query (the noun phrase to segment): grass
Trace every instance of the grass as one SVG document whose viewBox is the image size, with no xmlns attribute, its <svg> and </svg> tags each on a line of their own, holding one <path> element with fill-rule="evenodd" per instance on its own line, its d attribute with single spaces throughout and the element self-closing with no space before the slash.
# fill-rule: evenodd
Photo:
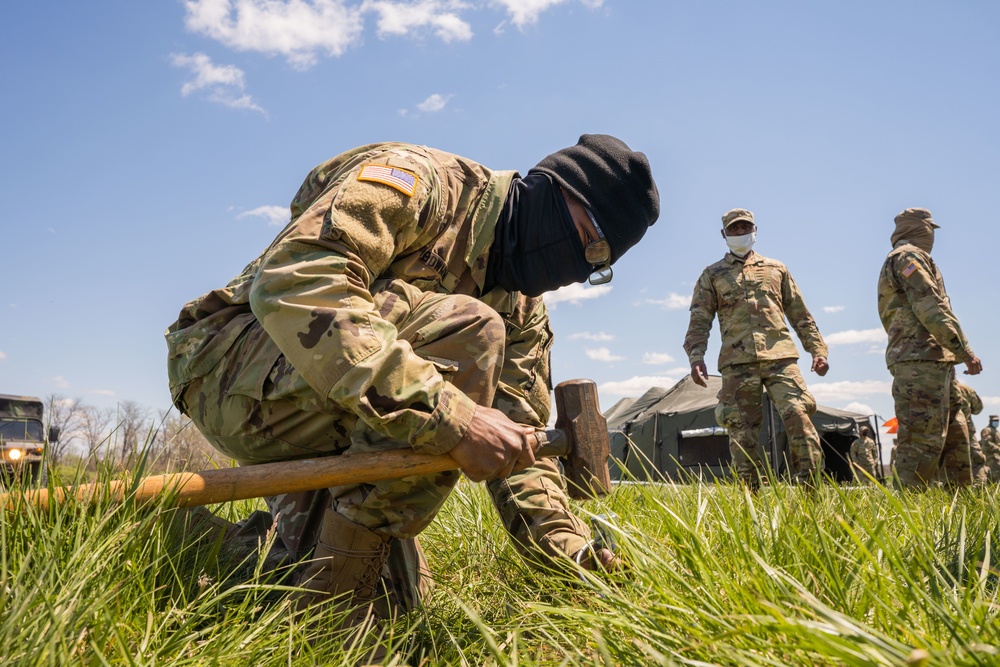
<svg viewBox="0 0 1000 667">
<path fill-rule="evenodd" d="M 914 493 L 873 486 L 847 488 L 824 486 L 814 492 L 776 483 L 753 496 L 733 485 L 621 485 L 605 500 L 579 505 L 580 514 L 618 515 L 611 531 L 630 567 L 606 577 L 534 570 L 515 554 L 483 488 L 463 481 L 422 539 L 436 582 L 426 606 L 383 628 L 382 643 L 391 650 L 387 665 L 1000 665 L 997 546 L 1000 487 Z M 336 611 L 327 607 L 298 620 L 288 611 L 287 586 L 262 575 L 254 562 L 235 563 L 212 537 L 199 536 L 176 510 L 96 503 L 43 509 L 25 506 L 8 510 L 0 524 L 0 663 L 7 665 L 275 665 L 357 664 L 364 654 L 330 630 Z M 216 512 L 234 520 L 261 505 L 256 501 L 217 506 Z"/>
</svg>

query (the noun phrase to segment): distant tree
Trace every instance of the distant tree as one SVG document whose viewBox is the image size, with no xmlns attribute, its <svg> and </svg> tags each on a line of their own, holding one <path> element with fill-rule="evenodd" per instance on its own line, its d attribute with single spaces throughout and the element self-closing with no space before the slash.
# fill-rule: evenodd
<svg viewBox="0 0 1000 667">
<path fill-rule="evenodd" d="M 120 403 L 115 418 L 117 424 L 112 436 L 112 442 L 117 452 L 119 463 L 126 467 L 130 466 L 134 461 L 136 455 L 150 444 L 155 432 L 149 409 L 132 400 L 125 400 Z"/>
<path fill-rule="evenodd" d="M 167 468 L 173 471 L 193 471 L 218 466 L 229 466 L 228 461 L 220 461 L 219 455 L 203 435 L 188 418 L 173 411 L 169 411 L 163 418 L 155 440 L 156 452 L 155 466 Z"/>
<path fill-rule="evenodd" d="M 109 443 L 110 427 L 114 420 L 115 413 L 114 409 L 102 409 L 91 406 L 84 406 L 81 411 L 79 433 L 80 438 L 86 451 L 86 457 L 88 461 L 96 463 L 101 446 Z"/>
<path fill-rule="evenodd" d="M 54 442 L 49 442 L 46 455 L 51 466 L 60 464 L 66 453 L 70 450 L 72 445 L 79 437 L 82 424 L 82 418 L 86 407 L 79 398 L 67 398 L 57 394 L 50 394 L 45 398 L 47 429 L 56 428 L 60 431 L 59 439 Z"/>
</svg>

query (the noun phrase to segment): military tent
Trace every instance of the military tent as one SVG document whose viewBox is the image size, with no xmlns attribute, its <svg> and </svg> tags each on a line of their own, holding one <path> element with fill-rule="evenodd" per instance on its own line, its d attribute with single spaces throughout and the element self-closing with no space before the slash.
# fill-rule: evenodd
<svg viewBox="0 0 1000 667">
<path fill-rule="evenodd" d="M 711 479 L 730 475 L 728 431 L 717 424 L 714 413 L 722 377 L 709 375 L 707 388 L 700 387 L 688 376 L 670 388 L 652 388 L 637 399 L 620 401 L 605 413 L 611 442 L 611 479 L 651 479 L 683 481 L 693 478 Z M 872 426 L 869 416 L 819 405 L 812 419 L 821 437 L 827 474 L 839 481 L 852 480 L 849 456 L 850 446 L 862 425 Z M 776 409 L 772 408 L 765 391 L 764 402 L 764 422 L 758 445 L 776 474 L 784 474 L 787 466 L 787 440 L 784 427 Z"/>
</svg>

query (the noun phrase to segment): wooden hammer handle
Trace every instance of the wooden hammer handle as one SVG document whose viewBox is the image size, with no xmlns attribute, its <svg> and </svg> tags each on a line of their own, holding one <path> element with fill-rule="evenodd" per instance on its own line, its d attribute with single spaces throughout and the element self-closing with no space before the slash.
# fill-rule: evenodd
<svg viewBox="0 0 1000 667">
<path fill-rule="evenodd" d="M 56 488 L 50 493 L 48 489 L 0 495 L 0 507 L 11 509 L 23 504 L 47 507 L 51 503 L 61 503 L 71 498 L 84 502 L 100 499 L 122 502 L 127 496 L 139 502 L 146 502 L 162 498 L 170 506 L 185 507 L 305 491 L 359 483 L 380 481 L 457 469 L 458 465 L 449 454 L 432 455 L 415 453 L 411 448 L 378 452 L 317 458 L 147 477 L 140 480 L 132 493 L 133 483 L 125 481 Z"/>
</svg>

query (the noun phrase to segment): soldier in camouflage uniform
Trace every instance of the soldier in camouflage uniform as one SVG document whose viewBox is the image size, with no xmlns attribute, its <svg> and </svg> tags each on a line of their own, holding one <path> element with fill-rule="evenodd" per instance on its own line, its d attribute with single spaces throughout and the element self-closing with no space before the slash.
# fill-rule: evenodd
<svg viewBox="0 0 1000 667">
<path fill-rule="evenodd" d="M 989 480 L 995 483 L 1000 481 L 1000 416 L 996 415 L 990 415 L 988 426 L 983 429 L 980 435 L 980 441 L 985 460 L 988 467 Z"/>
<path fill-rule="evenodd" d="M 584 565 L 609 565 L 615 558 L 608 550 L 589 554 L 589 529 L 570 511 L 557 461 L 533 458 L 534 432 L 550 419 L 549 351 L 553 338 L 541 293 L 589 278 L 595 283 L 610 281 L 612 264 L 640 239 L 659 214 L 658 194 L 645 156 L 608 135 L 583 135 L 577 144 L 546 157 L 523 178 L 515 171 L 495 171 L 457 155 L 405 143 L 370 144 L 336 156 L 311 171 L 291 203 L 291 221 L 264 252 L 227 285 L 188 303 L 167 331 L 169 383 L 176 407 L 191 417 L 213 445 L 243 465 L 329 455 L 403 448 L 434 454 L 449 453 L 470 480 L 484 481 L 517 548 L 539 560 L 568 559 L 585 552 Z M 360 623 L 377 593 L 378 577 L 394 564 L 400 580 L 420 581 L 411 541 L 433 518 L 460 477 L 458 471 L 268 498 L 281 545 L 296 558 L 313 557 L 297 582 L 313 593 L 300 597 L 300 606 L 336 594 L 353 611 L 347 622 Z"/>
<path fill-rule="evenodd" d="M 877 445 L 871 436 L 871 429 L 867 426 L 862 426 L 859 432 L 859 437 L 853 441 L 850 450 L 850 458 L 854 468 L 854 476 L 856 481 L 863 482 L 869 481 L 867 476 L 877 479 L 881 476 L 878 449 Z"/>
<path fill-rule="evenodd" d="M 701 386 L 706 386 L 707 370 L 704 357 L 713 320 L 718 313 L 722 339 L 718 366 L 723 379 L 716 411 L 717 422 L 729 429 L 731 455 L 737 476 L 752 487 L 756 487 L 763 463 L 758 444 L 763 419 L 762 392 L 765 386 L 784 423 L 788 435 L 793 481 L 808 482 L 822 467 L 823 456 L 818 434 L 810 418 L 817 406 L 796 363 L 799 354 L 785 322 L 787 316 L 807 351 L 813 356 L 811 369 L 822 377 L 828 370 L 827 347 L 793 279 L 784 264 L 752 252 L 756 229 L 752 212 L 744 209 L 734 209 L 724 213 L 722 235 L 731 250 L 724 258 L 704 270 L 695 287 L 690 309 L 690 320 L 684 346 L 690 362 L 692 379 Z"/>
<path fill-rule="evenodd" d="M 973 482 L 977 484 L 985 484 L 988 478 L 989 470 L 984 453 L 978 439 L 972 415 L 981 413 L 984 407 L 981 398 L 971 387 L 956 380 L 952 383 L 950 394 L 950 409 L 959 411 L 960 418 L 950 423 L 946 436 L 945 449 L 962 448 L 966 446 L 964 441 L 968 439 Z M 939 478 L 943 477 L 945 471 L 939 470 Z"/>
<path fill-rule="evenodd" d="M 934 480 L 941 467 L 949 484 L 966 485 L 973 483 L 968 435 L 956 437 L 946 445 L 946 434 L 950 428 L 966 432 L 968 427 L 952 394 L 956 388 L 954 364 L 965 363 L 967 375 L 981 373 L 982 365 L 973 352 L 951 308 L 941 274 L 931 257 L 935 230 L 939 227 L 925 208 L 909 208 L 897 215 L 891 240 L 893 247 L 882 268 L 878 283 L 878 307 L 881 320 L 888 335 L 886 363 L 894 379 L 892 389 L 898 426 L 894 473 L 903 487 L 922 487 Z"/>
</svg>

